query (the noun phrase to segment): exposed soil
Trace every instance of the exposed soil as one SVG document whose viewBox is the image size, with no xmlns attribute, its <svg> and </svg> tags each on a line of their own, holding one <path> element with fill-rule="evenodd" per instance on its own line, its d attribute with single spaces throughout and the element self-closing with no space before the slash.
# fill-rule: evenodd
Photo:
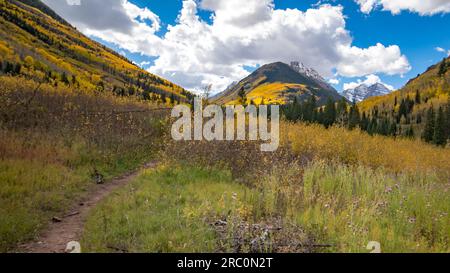
<svg viewBox="0 0 450 273">
<path fill-rule="evenodd" d="M 81 238 L 84 226 L 85 223 L 90 211 L 101 201 L 114 191 L 128 184 L 139 174 L 142 169 L 154 168 L 157 163 L 155 162 L 150 162 L 142 167 L 140 170 L 130 173 L 101 185 L 96 185 L 94 189 L 81 200 L 63 217 L 55 217 L 51 219 L 47 229 L 43 231 L 35 241 L 21 245 L 19 247 L 17 251 L 25 253 L 65 253 L 67 244 L 72 241 L 79 241 Z"/>
</svg>

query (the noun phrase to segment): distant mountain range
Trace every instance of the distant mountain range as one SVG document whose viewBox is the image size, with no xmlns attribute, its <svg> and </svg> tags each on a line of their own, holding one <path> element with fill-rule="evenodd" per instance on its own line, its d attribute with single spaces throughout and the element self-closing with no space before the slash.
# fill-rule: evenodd
<svg viewBox="0 0 450 273">
<path fill-rule="evenodd" d="M 391 91 L 384 85 L 380 83 L 375 83 L 377 84 L 370 85 L 362 84 L 356 87 L 356 88 L 344 90 L 341 95 L 351 102 L 356 102 L 358 103 L 363 101 L 369 98 L 377 96 L 381 96 L 389 94 Z"/>
<path fill-rule="evenodd" d="M 277 62 L 262 66 L 247 77 L 239 82 L 232 85 L 223 92 L 214 97 L 215 103 L 224 104 L 233 104 L 248 103 L 252 102 L 258 104 L 284 104 L 292 102 L 297 99 L 299 101 L 305 101 L 314 96 L 319 105 L 323 105 L 330 99 L 336 101 L 342 98 L 335 89 L 328 84 L 315 70 L 296 63 L 289 65 L 281 62 Z"/>
</svg>

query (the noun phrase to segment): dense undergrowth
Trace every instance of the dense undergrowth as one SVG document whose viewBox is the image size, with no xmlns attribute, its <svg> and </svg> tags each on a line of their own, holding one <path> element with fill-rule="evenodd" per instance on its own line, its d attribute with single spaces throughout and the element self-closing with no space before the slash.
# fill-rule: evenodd
<svg viewBox="0 0 450 273">
<path fill-rule="evenodd" d="M 20 78 L 1 77 L 0 84 L 0 226 L 0 251 L 12 250 L 18 243 L 33 239 L 46 225 L 51 217 L 60 215 L 96 182 L 92 176 L 96 171 L 108 179 L 133 169 L 153 157 L 161 142 L 164 112 L 152 111 L 153 106 L 135 101 L 96 94 L 89 94 L 67 88 L 56 88 Z"/>
<path fill-rule="evenodd" d="M 449 150 L 435 147 L 413 140 L 373 137 L 359 131 L 349 131 L 338 128 L 327 130 L 320 126 L 297 124 L 282 124 L 282 146 L 276 153 L 260 153 L 258 143 L 238 142 L 169 142 L 162 156 L 166 170 L 153 175 L 144 174 L 129 188 L 123 190 L 99 207 L 91 216 L 84 239 L 88 251 L 119 251 L 196 252 L 201 251 L 240 252 L 368 252 L 366 247 L 369 241 L 380 241 L 383 252 L 448 252 L 449 228 Z M 171 237 L 170 242 L 181 232 L 186 237 L 197 229 L 200 223 L 205 236 L 195 235 L 192 242 L 174 247 L 158 245 L 161 234 Z M 226 209 L 217 210 L 215 206 L 222 196 L 230 196 L 230 190 L 233 197 L 243 203 L 238 206 L 228 203 Z M 159 221 L 160 214 L 155 212 L 154 206 L 171 201 L 171 210 L 165 209 L 172 217 Z M 110 217 L 106 229 L 100 229 L 101 217 Z M 195 196 L 187 200 L 183 198 L 186 184 L 190 187 L 187 194 Z M 186 207 L 191 215 L 199 216 L 191 222 L 187 221 Z M 153 185 L 161 179 L 171 186 L 163 187 Z M 167 170 L 167 166 L 176 166 L 176 176 Z M 123 222 L 107 215 L 118 212 Z M 173 227 L 180 221 L 184 224 L 177 229 Z M 151 225 L 151 230 L 139 227 Z M 177 188 L 174 195 L 173 187 Z"/>
<path fill-rule="evenodd" d="M 176 142 L 169 139 L 166 113 L 155 109 L 152 105 L 129 99 L 82 92 L 65 87 L 56 88 L 17 78 L 1 77 L 0 115 L 1 119 L 0 140 L 0 251 L 11 251 L 20 243 L 34 238 L 54 215 L 60 215 L 96 183 L 92 176 L 96 169 L 108 179 L 128 171 L 153 158 L 157 158 L 161 166 L 153 170 L 144 171 L 133 183 L 109 197 L 93 211 L 88 220 L 82 243 L 83 250 L 93 252 L 366 252 L 368 241 L 380 241 L 383 252 L 449 252 L 449 205 L 450 151 L 409 139 L 372 136 L 357 130 L 350 131 L 336 127 L 327 129 L 316 125 L 281 123 L 281 147 L 275 153 L 261 153 L 257 142 Z"/>
</svg>

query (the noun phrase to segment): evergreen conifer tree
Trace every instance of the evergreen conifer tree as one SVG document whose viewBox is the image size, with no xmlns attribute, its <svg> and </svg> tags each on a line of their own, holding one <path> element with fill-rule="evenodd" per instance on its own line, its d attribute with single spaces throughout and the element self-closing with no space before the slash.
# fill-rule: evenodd
<svg viewBox="0 0 450 273">
<path fill-rule="evenodd" d="M 445 74 L 447 70 L 447 66 L 446 59 L 444 58 L 439 67 L 439 70 L 438 75 L 441 76 L 445 75 Z"/>
<path fill-rule="evenodd" d="M 335 102 L 330 98 L 327 103 L 325 107 L 324 114 L 323 122 L 324 124 L 327 128 L 331 126 L 335 123 L 336 119 L 336 114 L 337 116 Z"/>
<path fill-rule="evenodd" d="M 439 146 L 445 146 L 447 142 L 445 123 L 444 111 L 443 110 L 441 106 L 438 111 L 437 116 L 435 122 L 434 128 L 433 143 Z"/>
<path fill-rule="evenodd" d="M 435 118 L 435 114 L 433 108 L 434 107 L 430 107 L 427 113 L 426 121 L 424 130 L 423 135 L 422 137 L 424 141 L 429 142 L 429 143 L 433 141 L 434 133 Z"/>
<path fill-rule="evenodd" d="M 420 90 L 416 90 L 415 102 L 416 104 L 420 104 L 421 102 L 421 97 L 419 91 Z"/>
</svg>

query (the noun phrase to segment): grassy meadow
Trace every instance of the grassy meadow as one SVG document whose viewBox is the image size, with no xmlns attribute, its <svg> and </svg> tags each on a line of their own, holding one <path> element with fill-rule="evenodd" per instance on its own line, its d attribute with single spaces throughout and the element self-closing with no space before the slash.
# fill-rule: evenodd
<svg viewBox="0 0 450 273">
<path fill-rule="evenodd" d="M 92 215 L 87 225 L 82 243 L 86 251 L 93 252 L 109 252 L 114 251 L 135 252 L 213 252 L 217 248 L 214 230 L 209 226 L 212 222 L 221 219 L 214 217 L 228 215 L 229 210 L 233 208 L 233 213 L 245 214 L 249 207 L 249 200 L 253 190 L 233 181 L 227 171 L 217 170 L 208 170 L 195 167 L 177 166 L 161 166 L 156 170 L 146 170 L 131 184 L 118 192 L 98 207 Z"/>
<path fill-rule="evenodd" d="M 165 164 L 161 170 L 144 172 L 131 186 L 119 191 L 95 210 L 89 220 L 83 243 L 88 251 L 125 252 L 199 252 L 370 252 L 365 248 L 370 241 L 380 241 L 383 252 L 448 252 L 450 231 L 449 159 L 450 151 L 412 140 L 370 136 L 357 130 L 351 131 L 339 128 L 326 129 L 317 125 L 282 124 L 283 144 L 277 152 L 272 154 L 259 153 L 258 144 L 241 142 L 169 142 L 161 156 Z M 230 196 L 234 197 L 235 202 L 221 202 Z"/>
<path fill-rule="evenodd" d="M 370 241 L 379 241 L 383 252 L 450 252 L 450 146 L 445 147 L 449 125 L 442 108 L 450 100 L 450 61 L 446 59 L 407 83 L 405 87 L 386 96 L 374 97 L 352 106 L 334 107 L 333 101 L 321 108 L 328 98 L 341 99 L 334 91 L 299 74 L 281 62 L 262 66 L 227 92 L 225 97 L 216 97 L 215 104 L 286 104 L 296 95 L 303 100 L 313 96 L 310 106 L 303 108 L 296 102 L 291 113 L 311 115 L 305 121 L 320 121 L 315 115 L 325 117 L 331 128 L 299 122 L 281 121 L 281 145 L 275 153 L 262 153 L 258 142 L 236 141 L 206 142 L 174 142 L 170 136 L 169 106 L 192 103 L 195 95 L 182 87 L 148 72 L 114 51 L 82 34 L 39 2 L 40 1 L 0 1 L 0 252 L 15 252 L 23 244 L 36 239 L 54 217 L 61 217 L 96 187 L 97 175 L 101 174 L 106 182 L 137 169 L 149 161 L 158 163 L 157 168 L 144 170 L 128 185 L 110 195 L 90 212 L 80 245 L 85 252 L 223 252 L 227 253 L 270 252 L 370 252 L 365 248 Z M 367 130 L 379 135 L 372 136 L 354 127 L 364 128 L 365 119 Z M 212 85 L 207 85 L 203 91 L 210 93 Z"/>
<path fill-rule="evenodd" d="M 5 76 L 1 78 L 0 181 L 0 252 L 13 251 L 18 244 L 34 239 L 53 216 L 61 215 L 95 185 L 93 174 L 97 171 L 109 179 L 134 169 L 146 162 L 157 159 L 159 168 L 143 171 L 130 185 L 114 193 L 91 212 L 83 236 L 82 245 L 83 251 L 94 252 L 368 252 L 366 246 L 369 241 L 380 241 L 383 252 L 449 252 L 450 212 L 450 150 L 429 145 L 417 140 L 372 136 L 360 131 L 334 127 L 327 129 L 318 125 L 281 122 L 281 147 L 275 153 L 261 153 L 257 142 L 234 141 L 226 142 L 174 142 L 168 135 L 170 122 L 166 113 L 155 109 L 159 106 L 133 98 L 122 98 L 94 92 L 86 93 L 67 87 L 56 87 L 45 84 L 39 85 L 33 81 Z"/>
<path fill-rule="evenodd" d="M 96 169 L 107 180 L 127 172 L 150 160 L 154 155 L 163 132 L 163 114 L 156 112 L 149 112 L 153 106 L 135 101 L 100 95 L 87 94 L 68 88 L 57 88 L 47 85 L 38 86 L 34 81 L 4 76 L 0 80 L 0 117 L 0 248 L 1 252 L 12 250 L 17 244 L 34 238 L 47 224 L 52 217 L 60 215 L 96 183 L 92 176 Z"/>
</svg>

